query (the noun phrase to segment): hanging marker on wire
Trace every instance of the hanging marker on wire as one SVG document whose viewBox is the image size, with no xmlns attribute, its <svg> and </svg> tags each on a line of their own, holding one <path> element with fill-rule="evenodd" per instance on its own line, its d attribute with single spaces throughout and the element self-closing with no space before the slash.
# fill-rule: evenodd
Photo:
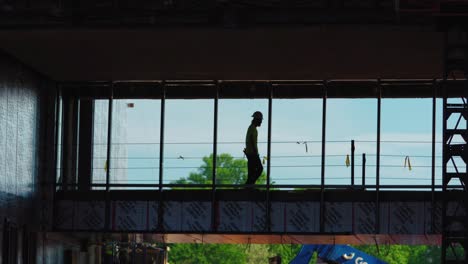
<svg viewBox="0 0 468 264">
<path fill-rule="evenodd" d="M 346 156 L 345 164 L 347 168 L 348 167 L 350 166 L 350 158 L 348 153 Z"/>
<path fill-rule="evenodd" d="M 413 170 L 412 169 L 412 168 L 409 156 L 406 156 L 404 162 L 404 168 L 406 168 L 408 166 L 409 171 Z"/>
<path fill-rule="evenodd" d="M 300 141 L 296 142 L 298 144 L 304 144 L 305 146 L 306 153 L 308 153 L 308 148 L 307 141 L 298 142 Z"/>
</svg>

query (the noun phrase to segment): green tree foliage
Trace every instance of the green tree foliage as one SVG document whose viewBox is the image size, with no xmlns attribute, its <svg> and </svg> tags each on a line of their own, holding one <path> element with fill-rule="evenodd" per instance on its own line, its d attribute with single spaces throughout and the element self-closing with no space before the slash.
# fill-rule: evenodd
<svg viewBox="0 0 468 264">
<path fill-rule="evenodd" d="M 245 253 L 245 246 L 238 245 L 220 244 L 174 244 L 170 246 L 168 263 L 173 264 L 211 264 L 215 263 L 236 264 L 243 264 L 247 263 L 247 256 Z"/>
<path fill-rule="evenodd" d="M 417 264 L 440 263 L 440 247 L 437 246 L 421 245 L 414 246 L 410 245 L 381 245 L 378 247 L 375 245 L 362 245 L 354 247 L 368 254 L 376 257 L 391 264 L 406 263 Z"/>
<path fill-rule="evenodd" d="M 280 255 L 282 259 L 282 263 L 289 263 L 299 252 L 302 245 L 279 244 L 270 244 L 272 245 L 267 245 L 271 256 L 273 256 Z M 315 264 L 316 262 L 316 257 L 313 257 L 310 263 Z"/>
<path fill-rule="evenodd" d="M 267 263 L 268 259 L 271 255 L 267 246 L 265 245 L 256 244 L 252 245 L 247 245 L 247 250 L 245 251 L 246 255 L 246 263 Z"/>
<path fill-rule="evenodd" d="M 227 264 L 268 264 L 268 258 L 280 255 L 282 258 L 282 263 L 288 264 L 300 250 L 301 245 L 260 245 L 256 244 L 252 245 L 213 244 L 212 244 L 174 244 L 170 246 L 169 257 L 169 264 L 176 264 L 214 263 Z M 310 264 L 316 264 L 316 258 L 313 258 Z"/>
<path fill-rule="evenodd" d="M 247 177 L 247 161 L 244 159 L 237 159 L 233 157 L 229 154 L 224 153 L 217 156 L 217 174 L 216 178 L 217 184 L 245 184 Z M 187 178 L 182 178 L 172 183 L 175 184 L 211 184 L 212 182 L 213 154 L 208 157 L 203 157 L 203 163 L 197 170 L 197 172 L 191 172 Z M 257 184 L 266 184 L 266 175 L 267 174 L 263 173 L 257 181 Z"/>
</svg>

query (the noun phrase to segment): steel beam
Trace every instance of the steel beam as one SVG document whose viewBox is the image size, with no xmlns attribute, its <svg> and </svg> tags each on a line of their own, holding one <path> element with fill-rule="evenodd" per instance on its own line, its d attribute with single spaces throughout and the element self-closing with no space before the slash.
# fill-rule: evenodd
<svg viewBox="0 0 468 264">
<path fill-rule="evenodd" d="M 321 166 L 321 179 L 320 188 L 321 192 L 320 205 L 320 231 L 323 232 L 324 230 L 324 222 L 325 216 L 324 218 L 325 210 L 324 196 L 325 194 L 325 166 L 326 144 L 326 124 L 327 96 L 327 82 L 325 81 L 324 80 L 322 100 L 322 133 Z"/>
<path fill-rule="evenodd" d="M 302 99 L 313 98 L 322 99 L 324 86 L 327 85 L 327 98 L 369 98 L 376 99 L 379 95 L 379 85 L 381 98 L 434 98 L 434 82 L 440 83 L 440 79 L 414 80 L 401 79 L 397 80 L 374 79 L 348 81 L 342 80 L 279 81 L 275 80 L 220 80 L 219 98 L 230 99 L 249 99 L 253 98 L 264 99 L 269 99 L 268 85 L 274 86 L 275 99 Z M 166 96 L 172 99 L 213 99 L 213 91 L 205 88 L 212 85 L 217 80 L 193 81 L 168 81 L 164 80 L 144 81 L 123 81 L 113 81 L 118 88 L 119 98 L 148 98 L 157 99 L 161 98 L 161 94 L 155 94 L 158 89 L 146 89 L 160 83 L 170 85 L 170 90 Z M 97 98 L 106 98 L 106 85 L 99 82 L 60 82 L 64 95 L 83 96 L 89 96 Z M 457 80 L 446 80 L 447 94 L 451 97 L 464 97 L 466 79 Z M 254 91 L 250 89 L 253 84 L 259 88 Z M 443 98 L 442 94 L 438 92 L 435 98 Z M 136 85 L 140 89 L 135 89 Z"/>
</svg>

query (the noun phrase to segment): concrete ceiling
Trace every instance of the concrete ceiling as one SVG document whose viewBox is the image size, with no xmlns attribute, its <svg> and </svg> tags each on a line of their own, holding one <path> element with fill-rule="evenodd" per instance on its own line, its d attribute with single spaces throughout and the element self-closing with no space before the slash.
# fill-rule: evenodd
<svg viewBox="0 0 468 264">
<path fill-rule="evenodd" d="M 22 30 L 0 31 L 0 48 L 42 73 L 57 81 L 122 80 L 200 79 L 275 80 L 352 79 L 384 78 L 393 79 L 429 79 L 441 76 L 443 61 L 443 38 L 441 33 L 414 28 L 376 26 L 372 27 L 348 26 L 326 26 L 296 28 L 212 29 L 194 28 L 130 30 L 131 29 L 109 30 L 64 29 L 20 31 Z"/>
</svg>

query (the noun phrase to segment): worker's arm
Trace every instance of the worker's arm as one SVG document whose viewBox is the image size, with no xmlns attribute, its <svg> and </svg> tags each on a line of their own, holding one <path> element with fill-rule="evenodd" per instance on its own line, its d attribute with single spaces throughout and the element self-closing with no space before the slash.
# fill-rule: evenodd
<svg viewBox="0 0 468 264">
<path fill-rule="evenodd" d="M 252 139 L 251 141 L 253 145 L 253 146 L 252 150 L 253 149 L 255 153 L 253 154 L 258 155 L 259 155 L 257 143 L 258 133 L 257 135 L 257 131 L 255 128 L 254 132 L 255 131 L 254 133 L 251 133 Z"/>
</svg>

